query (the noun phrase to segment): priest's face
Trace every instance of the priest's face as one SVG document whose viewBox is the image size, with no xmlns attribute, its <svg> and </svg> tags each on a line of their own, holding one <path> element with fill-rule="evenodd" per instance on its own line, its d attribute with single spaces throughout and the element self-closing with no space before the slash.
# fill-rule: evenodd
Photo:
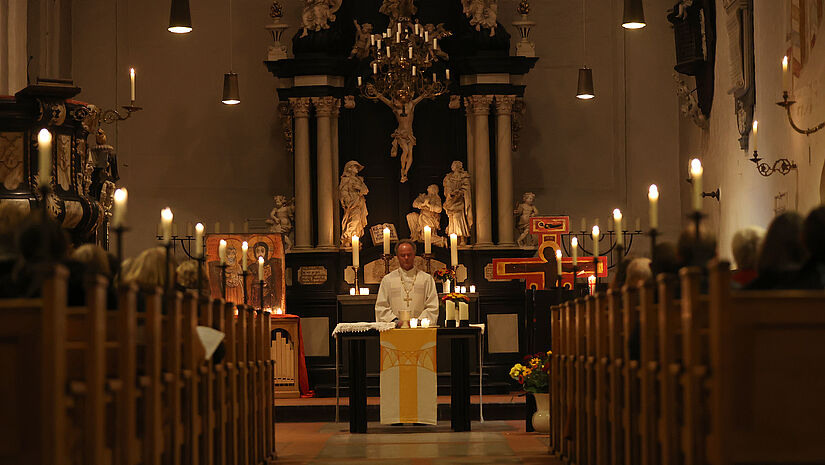
<svg viewBox="0 0 825 465">
<path fill-rule="evenodd" d="M 415 260 L 416 252 L 415 248 L 412 244 L 406 243 L 402 243 L 398 248 L 397 258 L 398 258 L 400 267 L 404 270 L 409 270 L 413 268 Z"/>
</svg>

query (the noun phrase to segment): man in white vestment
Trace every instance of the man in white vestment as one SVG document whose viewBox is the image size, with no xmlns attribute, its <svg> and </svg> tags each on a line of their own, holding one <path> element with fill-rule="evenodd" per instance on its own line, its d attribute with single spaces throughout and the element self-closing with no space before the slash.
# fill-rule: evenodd
<svg viewBox="0 0 825 465">
<path fill-rule="evenodd" d="M 410 318 L 428 318 L 434 328 L 438 318 L 439 307 L 436 286 L 432 276 L 415 268 L 416 246 L 411 240 L 400 240 L 395 249 L 400 267 L 384 276 L 381 282 L 376 301 L 375 308 L 376 322 L 395 322 L 397 327 L 401 326 L 400 314 L 402 310 L 410 310 Z"/>
</svg>

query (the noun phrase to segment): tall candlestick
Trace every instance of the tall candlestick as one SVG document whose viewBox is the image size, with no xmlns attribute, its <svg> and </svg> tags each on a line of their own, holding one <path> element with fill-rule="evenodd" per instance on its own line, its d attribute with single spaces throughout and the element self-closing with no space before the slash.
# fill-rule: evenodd
<svg viewBox="0 0 825 465">
<path fill-rule="evenodd" d="M 39 156 L 38 160 L 39 178 L 39 187 L 49 187 L 51 179 L 52 157 L 52 135 L 47 129 L 43 128 L 38 132 L 38 150 Z"/>
<path fill-rule="evenodd" d="M 453 232 L 450 236 L 451 260 L 451 266 L 455 268 L 458 264 L 457 238 L 457 235 Z"/>
<path fill-rule="evenodd" d="M 195 254 L 194 254 L 196 258 L 203 258 L 203 243 L 204 225 L 200 222 L 195 225 Z"/>
<path fill-rule="evenodd" d="M 263 281 L 264 279 L 264 260 L 263 256 L 259 256 L 257 261 L 258 263 L 258 277 L 259 281 Z"/>
<path fill-rule="evenodd" d="M 600 230 L 598 225 L 594 225 L 592 229 L 593 249 L 593 257 L 595 258 L 599 257 L 599 248 Z"/>
<path fill-rule="evenodd" d="M 658 203 L 659 195 L 658 188 L 656 184 L 651 184 L 649 188 L 648 199 L 649 197 L 649 223 L 651 229 L 658 229 Z"/>
<path fill-rule="evenodd" d="M 622 221 L 623 217 L 621 211 L 617 208 L 613 210 L 613 217 L 615 225 L 616 237 L 616 245 L 623 246 L 623 237 L 622 230 L 623 232 Z"/>
<path fill-rule="evenodd" d="M 788 56 L 784 56 L 782 60 L 782 75 L 783 91 L 789 93 L 791 89 L 791 76 L 789 66 L 789 61 Z"/>
<path fill-rule="evenodd" d="M 248 246 L 248 242 L 243 240 L 242 245 L 242 270 L 247 272 L 248 268 L 247 258 Z"/>
<path fill-rule="evenodd" d="M 130 68 L 130 98 L 133 103 L 136 100 L 135 83 L 135 68 L 131 67 L 133 68 Z"/>
<path fill-rule="evenodd" d="M 754 119 L 752 127 L 753 131 L 753 151 L 757 151 L 757 141 L 758 125 L 758 121 Z"/>
<path fill-rule="evenodd" d="M 383 254 L 385 255 L 389 255 L 390 253 L 390 229 L 385 227 L 383 230 Z"/>
<path fill-rule="evenodd" d="M 561 277 L 562 273 L 562 251 L 559 249 L 557 249 L 555 255 L 556 255 L 556 259 L 557 273 L 558 277 Z"/>
<path fill-rule="evenodd" d="M 226 252 L 227 244 L 226 240 L 222 239 L 219 242 L 219 255 L 220 265 L 225 265 L 226 263 Z"/>
<path fill-rule="evenodd" d="M 359 253 L 360 241 L 358 235 L 352 235 L 352 260 L 353 264 L 352 266 L 356 268 L 359 267 Z"/>
<path fill-rule="evenodd" d="M 432 250 L 431 227 L 427 225 L 428 226 L 424 226 L 424 254 L 431 254 Z"/>
<path fill-rule="evenodd" d="M 703 168 L 700 160 L 696 158 L 691 160 L 690 169 L 691 175 L 693 182 L 693 209 L 699 213 L 702 209 L 702 192 L 703 188 L 702 184 L 703 172 Z"/>
<path fill-rule="evenodd" d="M 118 188 L 114 194 L 114 205 L 112 221 L 112 226 L 115 228 L 119 228 L 123 227 L 126 212 L 128 193 L 125 188 Z"/>
<path fill-rule="evenodd" d="M 572 264 L 574 267 L 577 266 L 578 256 L 578 240 L 576 236 L 571 237 L 571 248 Z"/>
<path fill-rule="evenodd" d="M 165 207 L 161 212 L 161 218 L 163 237 L 163 243 L 167 244 L 171 243 L 171 233 L 173 217 L 173 213 L 169 207 Z"/>
</svg>

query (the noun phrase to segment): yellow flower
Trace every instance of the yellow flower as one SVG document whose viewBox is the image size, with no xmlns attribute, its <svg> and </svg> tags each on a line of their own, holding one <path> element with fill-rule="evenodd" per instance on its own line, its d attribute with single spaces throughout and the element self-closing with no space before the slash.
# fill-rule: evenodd
<svg viewBox="0 0 825 465">
<path fill-rule="evenodd" d="M 524 367 L 520 364 L 516 364 L 516 365 L 512 367 L 509 374 L 512 379 L 517 380 L 521 372 L 525 367 Z"/>
<path fill-rule="evenodd" d="M 541 360 L 537 358 L 534 358 L 530 360 L 530 364 L 531 368 L 536 368 L 540 365 L 541 361 Z"/>
<path fill-rule="evenodd" d="M 552 355 L 552 351 L 550 350 L 548 350 L 547 353 L 548 356 Z"/>
<path fill-rule="evenodd" d="M 528 377 L 532 373 L 532 369 L 530 368 L 525 367 L 522 373 L 524 375 L 522 376 Z"/>
</svg>

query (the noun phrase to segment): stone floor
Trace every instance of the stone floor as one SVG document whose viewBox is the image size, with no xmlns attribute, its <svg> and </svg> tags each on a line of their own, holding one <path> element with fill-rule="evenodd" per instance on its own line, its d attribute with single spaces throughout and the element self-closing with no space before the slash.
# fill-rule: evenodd
<svg viewBox="0 0 825 465">
<path fill-rule="evenodd" d="M 544 435 L 524 432 L 523 421 L 487 421 L 483 423 L 472 422 L 473 432 L 456 433 L 451 431 L 449 422 L 441 422 L 436 426 L 386 426 L 370 422 L 367 434 L 349 434 L 347 423 L 277 423 L 276 428 L 276 439 L 279 464 L 295 464 L 345 465 L 366 464 L 398 465 L 507 464 L 545 464 L 556 465 L 560 463 L 547 454 L 548 438 Z"/>
</svg>

